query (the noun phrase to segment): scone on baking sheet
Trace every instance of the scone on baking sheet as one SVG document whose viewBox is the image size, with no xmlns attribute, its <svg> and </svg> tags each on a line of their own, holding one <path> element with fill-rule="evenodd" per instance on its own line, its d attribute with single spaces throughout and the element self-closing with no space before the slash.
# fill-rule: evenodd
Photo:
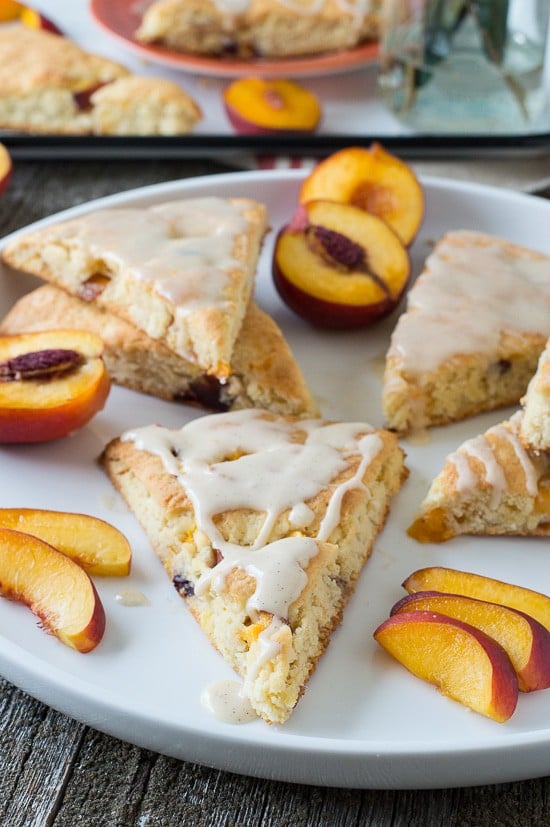
<svg viewBox="0 0 550 827">
<path fill-rule="evenodd" d="M 480 412 L 518 403 L 525 391 L 550 332 L 550 257 L 490 235 L 467 231 L 450 232 L 440 240 L 427 260 L 423 271 L 408 294 L 407 308 L 397 322 L 386 358 L 382 403 L 387 426 L 402 433 L 456 421 Z"/>
<path fill-rule="evenodd" d="M 114 83 L 103 86 L 90 96 L 93 133 L 103 135 L 153 135 L 172 136 L 188 134 L 202 117 L 202 113 L 197 103 L 177 84 L 165 79 L 135 75 L 121 79 Z"/>
<path fill-rule="evenodd" d="M 61 35 L 17 25 L 0 27 L 0 128 L 26 132 L 76 135 L 87 134 L 122 135 L 174 135 L 187 134 L 201 117 L 200 108 L 180 86 L 163 79 L 133 75 L 122 65 L 98 55 L 91 54 Z"/>
<path fill-rule="evenodd" d="M 332 423 L 317 419 L 296 420 L 253 409 L 200 417 L 177 431 L 151 426 L 127 433 L 107 445 L 101 460 L 113 482 L 140 521 L 174 585 L 213 644 L 244 680 L 244 690 L 257 714 L 269 722 L 282 723 L 288 718 L 327 644 L 386 518 L 392 495 L 397 492 L 406 473 L 396 436 L 363 423 Z"/>
<path fill-rule="evenodd" d="M 213 376 L 224 379 L 229 375 L 232 352 L 251 296 L 259 250 L 267 225 L 267 210 L 260 202 L 245 198 L 212 197 L 171 201 L 144 208 L 130 207 L 97 211 L 76 219 L 17 236 L 3 249 L 3 261 L 12 267 L 44 279 L 129 321 L 148 335 Z"/>
<path fill-rule="evenodd" d="M 525 396 L 523 400 L 524 414 L 522 419 L 520 435 L 525 445 L 532 450 L 550 452 L 550 338 L 545 349 L 540 357 L 537 370 L 530 382 Z"/>
<path fill-rule="evenodd" d="M 380 0 L 242 0 L 236 3 L 229 0 L 155 0 L 145 11 L 135 38 L 144 42 L 161 44 L 175 50 L 192 53 L 246 57 L 284 58 L 325 53 L 351 48 L 364 41 L 374 39 L 378 36 Z"/>
<path fill-rule="evenodd" d="M 491 428 L 482 435 L 466 441 L 453 453 L 448 456 L 440 473 L 433 481 L 417 517 L 409 530 L 409 535 L 421 542 L 442 542 L 461 534 L 486 535 L 550 535 L 550 455 L 537 454 L 524 448 L 520 439 L 522 412 L 518 411 L 508 420 Z"/>
<path fill-rule="evenodd" d="M 181 357 L 116 315 L 73 296 L 53 285 L 44 285 L 22 297 L 0 323 L 0 335 L 59 328 L 66 326 L 95 333 L 101 337 L 105 346 L 103 357 L 112 382 L 171 401 L 194 402 L 214 410 L 231 410 L 255 407 L 266 408 L 275 413 L 314 416 L 319 412 L 302 374 L 282 333 L 274 321 L 253 303 L 249 305 L 236 341 L 231 360 L 232 373 L 224 383 L 204 373 L 197 365 Z"/>
</svg>

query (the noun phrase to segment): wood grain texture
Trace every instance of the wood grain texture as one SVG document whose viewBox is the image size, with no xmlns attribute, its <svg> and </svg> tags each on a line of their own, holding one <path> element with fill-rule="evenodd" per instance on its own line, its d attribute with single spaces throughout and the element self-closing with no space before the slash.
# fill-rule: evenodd
<svg viewBox="0 0 550 827">
<path fill-rule="evenodd" d="M 301 786 L 242 777 L 161 756 L 117 740 L 78 723 L 32 699 L 0 679 L 0 827 L 198 827 L 548 827 L 550 823 L 550 779 L 466 789 L 414 791 L 364 791 Z M 147 184 L 225 170 L 225 166 L 206 161 L 157 161 L 17 162 L 9 189 L 0 201 L 0 233 L 5 234 L 49 214 L 93 198 Z"/>
</svg>

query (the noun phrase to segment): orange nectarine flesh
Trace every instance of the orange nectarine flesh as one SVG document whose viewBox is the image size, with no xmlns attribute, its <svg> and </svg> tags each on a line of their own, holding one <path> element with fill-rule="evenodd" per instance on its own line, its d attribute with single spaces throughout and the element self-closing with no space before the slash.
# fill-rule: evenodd
<svg viewBox="0 0 550 827">
<path fill-rule="evenodd" d="M 13 168 L 11 157 L 6 147 L 0 143 L 0 195 L 4 192 L 10 182 Z"/>
<path fill-rule="evenodd" d="M 84 331 L 51 330 L 40 332 L 0 337 L 0 442 L 35 442 L 57 439 L 82 427 L 103 407 L 110 391 L 110 381 L 102 358 L 103 344 L 99 337 Z"/>
<path fill-rule="evenodd" d="M 517 676 L 520 691 L 533 691 L 550 687 L 550 632 L 537 621 L 524 613 L 503 605 L 465 596 L 438 592 L 417 592 L 407 595 L 395 604 L 391 611 L 392 615 L 400 612 L 431 611 L 455 618 L 480 629 L 500 644 L 508 654 Z"/>
<path fill-rule="evenodd" d="M 25 7 L 25 6 L 16 0 L 0 0 L 0 22 L 10 22 L 18 19 Z"/>
<path fill-rule="evenodd" d="M 321 116 L 321 110 L 318 97 L 300 84 L 293 81 L 282 79 L 264 79 L 256 77 L 248 77 L 235 80 L 224 90 L 223 99 L 227 115 L 237 131 L 246 134 L 257 134 L 286 131 L 311 132 L 318 126 Z"/>
<path fill-rule="evenodd" d="M 105 614 L 101 601 L 89 576 L 79 565 L 56 549 L 36 537 L 9 529 L 0 529 L 0 595 L 25 603 L 40 619 L 43 626 L 65 644 L 81 652 L 91 651 L 102 639 L 105 628 Z"/>
<path fill-rule="evenodd" d="M 46 542 L 71 558 L 81 566 L 92 576 L 128 576 L 131 565 L 131 548 L 125 536 L 109 523 L 98 518 L 83 514 L 25 508 L 0 508 L 0 528 L 7 528 L 30 534 Z"/>
<path fill-rule="evenodd" d="M 382 647 L 414 675 L 438 687 L 442 694 L 459 702 L 477 712 L 499 722 L 503 722 L 510 718 L 516 708 L 518 697 L 518 682 L 509 658 L 502 647 L 482 631 L 459 620 L 435 612 L 415 611 L 395 614 L 382 623 L 374 633 L 374 637 Z"/>
<path fill-rule="evenodd" d="M 40 12 L 28 6 L 24 6 L 19 16 L 21 23 L 29 28 L 45 30 L 55 34 L 62 34 L 60 28 L 50 19 Z"/>
<path fill-rule="evenodd" d="M 443 567 L 428 567 L 414 572 L 401 585 L 410 593 L 427 590 L 459 594 L 505 605 L 523 612 L 541 623 L 546 629 L 550 630 L 550 597 L 542 593 L 523 587 L 474 573 Z"/>
<path fill-rule="evenodd" d="M 317 199 L 329 199 L 353 205 L 377 216 L 387 222 L 407 246 L 412 242 L 422 222 L 424 213 L 424 197 L 422 187 L 410 166 L 375 143 L 369 148 L 351 147 L 340 150 L 320 162 L 302 183 L 299 199 L 301 203 Z"/>
</svg>

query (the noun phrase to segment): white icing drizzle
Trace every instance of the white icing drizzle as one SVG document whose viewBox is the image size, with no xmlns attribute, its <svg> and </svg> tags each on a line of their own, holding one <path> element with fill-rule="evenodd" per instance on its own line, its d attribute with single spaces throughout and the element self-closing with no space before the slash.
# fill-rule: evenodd
<svg viewBox="0 0 550 827">
<path fill-rule="evenodd" d="M 156 291 L 172 301 L 178 314 L 186 314 L 205 306 L 226 306 L 230 271 L 239 265 L 232 255 L 236 237 L 246 229 L 246 220 L 236 204 L 219 197 L 204 197 L 164 203 L 147 209 L 126 208 L 105 210 L 87 215 L 85 221 L 77 221 L 64 228 L 64 239 L 70 244 L 86 244 L 92 255 L 98 259 L 98 271 L 103 260 L 107 266 L 120 268 L 135 278 L 151 284 Z"/>
<path fill-rule="evenodd" d="M 218 719 L 226 723 L 241 724 L 257 719 L 257 716 L 243 690 L 242 684 L 233 680 L 225 680 L 209 684 L 201 694 L 201 704 Z"/>
<path fill-rule="evenodd" d="M 507 254 L 498 239 L 483 243 L 487 237 L 480 234 L 462 232 L 459 237 L 449 234 L 427 260 L 425 270 L 409 293 L 407 312 L 400 317 L 393 336 L 389 353 L 398 355 L 404 371 L 411 375 L 433 371 L 457 354 L 496 353 L 502 331 L 532 333 L 549 330 L 550 306 L 550 257 L 528 259 Z"/>
<path fill-rule="evenodd" d="M 448 461 L 454 465 L 457 472 L 456 490 L 460 493 L 465 493 L 475 489 L 477 482 L 477 478 L 470 465 L 466 454 L 459 450 L 448 456 Z"/>
<path fill-rule="evenodd" d="M 536 469 L 527 452 L 521 443 L 516 433 L 503 425 L 499 425 L 492 428 L 491 432 L 506 440 L 513 448 L 524 473 L 526 489 L 530 496 L 536 497 L 538 492 L 538 474 Z"/>
<path fill-rule="evenodd" d="M 253 662 L 249 664 L 246 676 L 244 688 L 245 692 L 247 691 L 247 686 L 255 680 L 263 665 L 274 659 L 278 654 L 282 645 L 274 639 L 283 625 L 283 621 L 278 617 L 273 617 L 268 627 L 261 632 L 258 638 L 257 644 L 258 648 Z"/>
<path fill-rule="evenodd" d="M 130 607 L 149 605 L 149 600 L 143 592 L 134 588 L 123 588 L 115 596 L 115 601 L 125 606 Z"/>
<path fill-rule="evenodd" d="M 484 435 L 482 435 L 466 441 L 458 450 L 458 452 L 474 458 L 481 462 L 484 468 L 485 481 L 493 488 L 492 507 L 496 506 L 507 487 L 506 480 L 503 470 L 498 463 L 489 442 Z"/>
<path fill-rule="evenodd" d="M 314 513 L 311 508 L 304 503 L 298 503 L 292 507 L 289 516 L 289 523 L 296 528 L 304 528 L 311 524 L 314 517 Z"/>
</svg>

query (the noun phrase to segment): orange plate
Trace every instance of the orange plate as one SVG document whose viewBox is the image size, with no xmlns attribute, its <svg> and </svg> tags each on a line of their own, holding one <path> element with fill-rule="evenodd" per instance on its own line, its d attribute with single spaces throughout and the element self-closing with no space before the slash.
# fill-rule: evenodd
<svg viewBox="0 0 550 827">
<path fill-rule="evenodd" d="M 266 77 L 301 77 L 331 74 L 346 71 L 366 65 L 377 60 L 379 52 L 377 43 L 369 43 L 349 50 L 322 55 L 317 57 L 273 60 L 258 58 L 241 60 L 228 57 L 220 58 L 205 57 L 171 50 L 163 47 L 139 43 L 133 36 L 140 22 L 140 8 L 147 5 L 135 0 L 91 0 L 90 9 L 96 22 L 139 56 L 164 65 L 202 75 L 238 77 L 254 74 Z"/>
</svg>

